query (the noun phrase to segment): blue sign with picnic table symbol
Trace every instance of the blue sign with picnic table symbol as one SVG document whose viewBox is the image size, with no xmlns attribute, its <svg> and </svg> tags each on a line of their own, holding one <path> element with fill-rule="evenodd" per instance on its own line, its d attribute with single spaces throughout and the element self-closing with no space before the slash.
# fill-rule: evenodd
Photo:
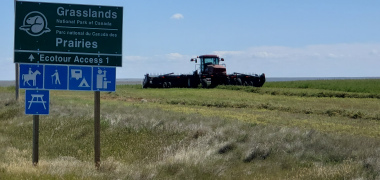
<svg viewBox="0 0 380 180">
<path fill-rule="evenodd" d="M 42 115 L 48 115 L 49 113 L 49 103 L 50 99 L 49 94 L 50 94 L 48 90 L 26 90 L 25 93 L 25 114 Z"/>
</svg>

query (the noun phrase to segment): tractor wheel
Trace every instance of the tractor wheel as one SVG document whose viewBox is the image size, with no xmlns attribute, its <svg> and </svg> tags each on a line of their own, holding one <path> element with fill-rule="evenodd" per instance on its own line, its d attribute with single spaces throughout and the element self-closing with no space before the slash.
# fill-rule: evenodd
<svg viewBox="0 0 380 180">
<path fill-rule="evenodd" d="M 197 88 L 199 83 L 197 83 L 197 79 L 189 77 L 188 80 L 188 82 L 187 87 L 190 88 Z"/>
<path fill-rule="evenodd" d="M 230 79 L 228 78 L 227 77 L 224 81 L 224 85 L 230 85 Z"/>
<path fill-rule="evenodd" d="M 236 85 L 242 85 L 242 80 L 239 78 L 237 78 L 236 81 Z"/>
<path fill-rule="evenodd" d="M 168 86 L 167 82 L 165 82 L 162 84 L 162 88 L 167 88 Z"/>
<path fill-rule="evenodd" d="M 229 85 L 236 85 L 236 80 L 234 78 L 229 81 Z"/>
<path fill-rule="evenodd" d="M 148 88 L 150 83 L 149 81 L 149 77 L 146 76 L 143 81 L 142 84 L 142 88 Z"/>
<path fill-rule="evenodd" d="M 244 86 L 248 86 L 248 84 L 249 86 L 248 81 L 244 81 L 243 84 Z"/>
<path fill-rule="evenodd" d="M 189 77 L 188 80 L 188 82 L 187 87 L 190 88 L 195 88 L 196 87 L 195 84 L 195 80 L 194 79 Z"/>
<path fill-rule="evenodd" d="M 203 79 L 201 80 L 202 88 L 207 88 L 207 80 L 206 79 Z"/>
</svg>

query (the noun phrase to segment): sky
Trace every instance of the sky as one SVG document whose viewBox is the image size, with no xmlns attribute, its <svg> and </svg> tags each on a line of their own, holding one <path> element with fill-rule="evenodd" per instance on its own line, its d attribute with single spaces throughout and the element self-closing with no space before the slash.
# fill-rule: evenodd
<svg viewBox="0 0 380 180">
<path fill-rule="evenodd" d="M 117 68 L 117 78 L 143 78 L 145 73 L 156 74 L 173 73 L 186 74 L 193 72 L 196 66 L 190 59 L 205 54 L 215 54 L 225 59 L 227 73 L 239 72 L 244 73 L 265 73 L 267 77 L 380 77 L 380 0 L 365 0 L 361 1 L 353 0 L 289 0 L 285 1 L 275 0 L 268 1 L 260 0 L 194 0 L 190 1 L 176 0 L 161 0 L 157 1 L 137 0 L 42 0 L 41 2 L 54 2 L 76 4 L 123 6 L 123 66 Z M 14 38 L 14 0 L 5 0 L 0 7 L 0 16 L 2 24 L 0 31 L 1 36 L 0 47 L 0 80 L 15 80 L 15 66 L 13 62 Z"/>
</svg>

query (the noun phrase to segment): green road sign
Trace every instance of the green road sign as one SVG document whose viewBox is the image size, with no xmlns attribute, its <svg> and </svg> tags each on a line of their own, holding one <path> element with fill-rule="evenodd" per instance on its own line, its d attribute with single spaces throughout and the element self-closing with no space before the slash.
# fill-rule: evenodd
<svg viewBox="0 0 380 180">
<path fill-rule="evenodd" d="M 86 5 L 66 4 L 51 3 L 16 1 L 15 34 L 15 45 L 14 49 L 15 57 L 15 63 L 33 63 L 56 64 L 63 64 L 113 66 L 122 66 L 122 35 L 123 7 Z"/>
</svg>

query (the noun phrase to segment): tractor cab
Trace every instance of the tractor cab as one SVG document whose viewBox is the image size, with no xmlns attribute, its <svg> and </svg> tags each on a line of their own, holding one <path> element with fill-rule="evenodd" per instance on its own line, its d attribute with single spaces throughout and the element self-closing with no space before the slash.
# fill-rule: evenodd
<svg viewBox="0 0 380 180">
<path fill-rule="evenodd" d="M 225 73 L 225 67 L 219 64 L 220 62 L 225 60 L 222 58 L 221 59 L 216 55 L 202 55 L 200 56 L 196 57 L 199 58 L 200 62 L 200 72 L 203 74 L 211 74 L 216 73 L 212 70 L 217 69 L 223 71 L 223 68 Z M 195 61 L 196 64 L 198 59 L 194 58 L 190 60 L 193 61 Z"/>
</svg>

